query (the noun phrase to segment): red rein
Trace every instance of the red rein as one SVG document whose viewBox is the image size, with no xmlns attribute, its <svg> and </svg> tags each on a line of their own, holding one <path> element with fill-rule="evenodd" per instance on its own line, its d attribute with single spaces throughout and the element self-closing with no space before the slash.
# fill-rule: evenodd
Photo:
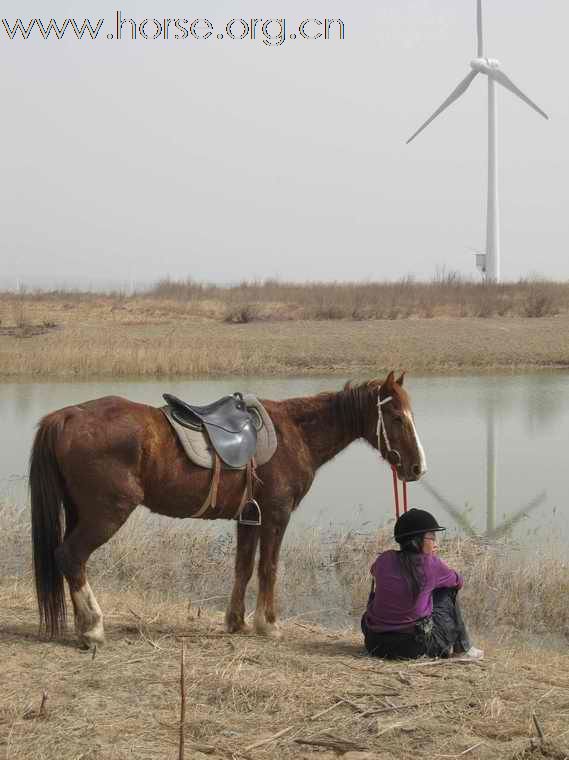
<svg viewBox="0 0 569 760">
<path fill-rule="evenodd" d="M 398 486 L 397 469 L 395 465 L 392 465 L 393 486 L 395 503 L 396 518 L 399 518 L 400 514 L 400 510 L 399 495 Z M 406 513 L 408 509 L 407 496 L 407 485 L 405 480 L 402 484 L 403 502 L 403 509 Z"/>
</svg>

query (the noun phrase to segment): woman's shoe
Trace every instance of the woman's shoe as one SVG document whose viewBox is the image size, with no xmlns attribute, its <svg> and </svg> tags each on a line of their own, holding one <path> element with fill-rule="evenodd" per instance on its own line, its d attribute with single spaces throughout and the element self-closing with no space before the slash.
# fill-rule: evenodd
<svg viewBox="0 0 569 760">
<path fill-rule="evenodd" d="M 483 659 L 484 655 L 484 651 L 473 646 L 466 652 L 462 655 L 471 659 L 475 659 L 478 660 Z"/>
</svg>

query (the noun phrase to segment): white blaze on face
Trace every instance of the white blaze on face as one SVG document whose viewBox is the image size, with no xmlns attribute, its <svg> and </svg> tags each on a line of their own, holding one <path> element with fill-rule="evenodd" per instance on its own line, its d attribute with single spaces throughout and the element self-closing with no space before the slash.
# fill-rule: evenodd
<svg viewBox="0 0 569 760">
<path fill-rule="evenodd" d="M 425 454 L 417 432 L 411 412 L 405 411 L 404 413 L 410 425 L 412 431 L 419 456 L 420 477 L 427 472 L 427 466 Z"/>
</svg>

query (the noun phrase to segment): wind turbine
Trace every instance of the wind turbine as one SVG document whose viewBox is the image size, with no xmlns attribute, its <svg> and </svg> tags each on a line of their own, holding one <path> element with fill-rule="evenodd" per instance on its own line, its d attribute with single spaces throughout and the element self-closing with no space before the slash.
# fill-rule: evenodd
<svg viewBox="0 0 569 760">
<path fill-rule="evenodd" d="M 488 180 L 486 266 L 486 276 L 489 281 L 500 282 L 500 259 L 497 152 L 496 82 L 509 90 L 547 120 L 549 116 L 520 90 L 502 70 L 499 60 L 484 57 L 482 14 L 482 0 L 477 0 L 477 57 L 470 62 L 471 71 L 458 85 L 444 102 L 414 134 L 407 140 L 407 145 L 413 140 L 439 115 L 464 93 L 478 74 L 486 74 L 488 82 Z"/>
</svg>

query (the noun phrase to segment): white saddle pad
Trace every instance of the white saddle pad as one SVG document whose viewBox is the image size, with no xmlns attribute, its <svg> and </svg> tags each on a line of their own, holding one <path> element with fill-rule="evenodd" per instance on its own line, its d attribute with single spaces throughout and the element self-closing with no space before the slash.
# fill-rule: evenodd
<svg viewBox="0 0 569 760">
<path fill-rule="evenodd" d="M 199 430 L 193 430 L 180 425 L 172 416 L 167 405 L 160 409 L 165 415 L 175 431 L 187 455 L 192 462 L 204 468 L 212 469 L 214 462 L 213 449 L 206 433 Z M 243 397 L 247 408 L 256 410 L 263 425 L 257 431 L 257 444 L 255 460 L 257 466 L 261 466 L 271 459 L 277 449 L 277 439 L 273 423 L 265 409 L 255 395 L 245 393 Z M 223 468 L 227 467 L 222 462 Z"/>
</svg>

